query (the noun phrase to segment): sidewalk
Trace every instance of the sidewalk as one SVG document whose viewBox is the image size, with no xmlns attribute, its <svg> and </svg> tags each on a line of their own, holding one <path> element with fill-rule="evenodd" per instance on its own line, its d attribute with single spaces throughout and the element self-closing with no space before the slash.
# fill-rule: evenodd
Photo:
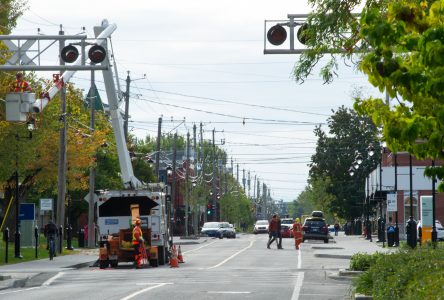
<svg viewBox="0 0 444 300">
<path fill-rule="evenodd" d="M 98 248 L 92 249 L 80 248 L 80 253 L 71 255 L 57 256 L 51 262 L 48 258 L 24 262 L 23 263 L 11 264 L 0 266 L 0 290 L 15 287 L 19 287 L 24 285 L 26 281 L 42 273 L 56 273 L 68 270 L 81 268 L 93 265 L 97 261 L 99 250 Z M 185 245 L 205 243 L 209 237 L 185 238 L 177 237 L 173 237 L 174 245 Z"/>
<path fill-rule="evenodd" d="M 350 259 L 354 254 L 359 253 L 365 253 L 372 254 L 376 252 L 384 252 L 396 251 L 397 247 L 388 247 L 386 241 L 384 249 L 382 243 L 376 243 L 377 237 L 373 236 L 372 242 L 366 240 L 363 236 L 351 235 L 347 236 L 340 232 L 338 236 L 334 236 L 333 243 L 329 244 L 321 245 L 312 248 L 316 250 L 314 255 L 318 257 Z"/>
</svg>

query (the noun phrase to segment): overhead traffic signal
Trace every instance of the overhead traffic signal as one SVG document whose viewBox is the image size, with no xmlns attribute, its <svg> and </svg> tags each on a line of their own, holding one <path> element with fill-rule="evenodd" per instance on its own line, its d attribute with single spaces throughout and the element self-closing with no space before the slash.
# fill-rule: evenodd
<svg viewBox="0 0 444 300">
<path fill-rule="evenodd" d="M 88 52 L 88 56 L 90 59 L 92 63 L 101 63 L 106 57 L 106 53 L 105 49 L 101 46 L 96 44 L 91 47 Z"/>
<path fill-rule="evenodd" d="M 61 52 L 61 58 L 64 62 L 71 63 L 72 63 L 78 59 L 79 53 L 78 49 L 72 45 L 67 45 L 69 46 L 64 47 Z"/>
<path fill-rule="evenodd" d="M 285 42 L 285 41 L 287 37 L 287 33 L 285 29 L 280 25 L 278 24 L 273 26 L 268 30 L 267 35 L 267 40 L 273 45 L 278 46 Z"/>
<path fill-rule="evenodd" d="M 105 48 L 99 45 L 95 44 L 90 47 L 90 48 L 88 52 L 88 57 L 91 61 L 91 62 L 95 64 L 100 63 L 105 60 L 107 54 Z M 79 51 L 76 47 L 72 45 L 68 45 L 61 50 L 60 56 L 63 61 L 67 63 L 72 63 L 76 61 L 79 56 Z"/>
</svg>

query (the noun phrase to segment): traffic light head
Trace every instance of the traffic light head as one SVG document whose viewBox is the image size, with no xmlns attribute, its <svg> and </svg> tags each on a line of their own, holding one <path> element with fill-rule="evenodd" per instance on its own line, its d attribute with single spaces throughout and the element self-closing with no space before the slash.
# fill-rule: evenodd
<svg viewBox="0 0 444 300">
<path fill-rule="evenodd" d="M 207 215 L 211 215 L 212 213 L 212 204 L 207 204 Z"/>
<path fill-rule="evenodd" d="M 64 47 L 61 52 L 61 58 L 64 62 L 68 63 L 72 63 L 76 61 L 79 55 L 79 52 L 77 48 L 72 45 L 67 45 L 69 46 Z"/>
<path fill-rule="evenodd" d="M 278 24 L 273 26 L 268 30 L 267 35 L 267 40 L 273 45 L 278 46 L 284 43 L 287 37 L 287 33 L 285 29 L 286 28 Z"/>
<path fill-rule="evenodd" d="M 101 46 L 96 44 L 91 47 L 88 52 L 88 56 L 92 63 L 101 63 L 106 57 L 106 53 L 105 49 Z"/>
</svg>

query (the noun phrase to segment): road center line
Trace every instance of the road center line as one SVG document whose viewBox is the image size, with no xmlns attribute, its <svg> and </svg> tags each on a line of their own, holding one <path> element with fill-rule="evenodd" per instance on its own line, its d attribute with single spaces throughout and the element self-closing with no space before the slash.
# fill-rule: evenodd
<svg viewBox="0 0 444 300">
<path fill-rule="evenodd" d="M 66 273 L 62 272 L 60 272 L 58 273 L 54 276 L 50 278 L 41 285 L 43 286 L 48 286 L 57 279 L 64 275 Z"/>
<path fill-rule="evenodd" d="M 200 247 L 190 250 L 189 250 L 185 252 L 182 253 L 185 254 L 199 250 L 203 248 L 211 245 L 217 242 L 215 241 L 214 241 L 210 243 Z"/>
<path fill-rule="evenodd" d="M 165 285 L 171 284 L 173 283 L 159 283 L 159 284 L 143 289 L 137 292 L 131 294 L 123 298 L 120 299 L 122 300 L 128 300 L 140 294 L 156 288 L 161 287 Z"/>
<path fill-rule="evenodd" d="M 206 269 L 211 269 L 216 268 L 222 265 L 238 255 L 248 249 L 252 247 L 255 241 L 256 240 L 252 240 L 251 242 L 250 240 L 250 245 L 239 251 L 235 253 L 229 257 L 218 264 L 214 266 L 208 268 Z"/>
<path fill-rule="evenodd" d="M 298 300 L 299 298 L 300 292 L 302 287 L 304 276 L 304 272 L 300 272 L 299 271 L 298 276 L 293 292 L 291 299 L 292 300 Z"/>
</svg>

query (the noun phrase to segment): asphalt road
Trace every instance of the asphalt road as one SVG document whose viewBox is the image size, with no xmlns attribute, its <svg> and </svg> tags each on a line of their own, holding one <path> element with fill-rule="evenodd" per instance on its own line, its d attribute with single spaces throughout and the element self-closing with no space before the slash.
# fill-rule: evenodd
<svg viewBox="0 0 444 300">
<path fill-rule="evenodd" d="M 267 235 L 253 235 L 241 234 L 235 239 L 209 239 L 205 243 L 193 245 L 182 245 L 182 251 L 185 263 L 176 268 L 161 266 L 157 268 L 135 269 L 130 265 L 121 265 L 116 269 L 101 269 L 93 267 L 39 274 L 28 281 L 24 287 L 0 291 L 0 300 L 15 299 L 43 299 L 47 300 L 74 299 L 119 299 L 123 300 L 136 299 L 184 299 L 188 300 L 209 299 L 324 299 L 348 299 L 350 281 L 333 277 L 339 269 L 347 267 L 348 260 L 337 258 L 323 258 L 312 255 L 317 248 L 335 247 L 335 243 L 324 244 L 323 242 L 311 241 L 304 243 L 301 251 L 294 250 L 294 239 L 283 239 L 283 250 L 277 250 L 275 243 L 270 250 L 266 248 Z"/>
</svg>

